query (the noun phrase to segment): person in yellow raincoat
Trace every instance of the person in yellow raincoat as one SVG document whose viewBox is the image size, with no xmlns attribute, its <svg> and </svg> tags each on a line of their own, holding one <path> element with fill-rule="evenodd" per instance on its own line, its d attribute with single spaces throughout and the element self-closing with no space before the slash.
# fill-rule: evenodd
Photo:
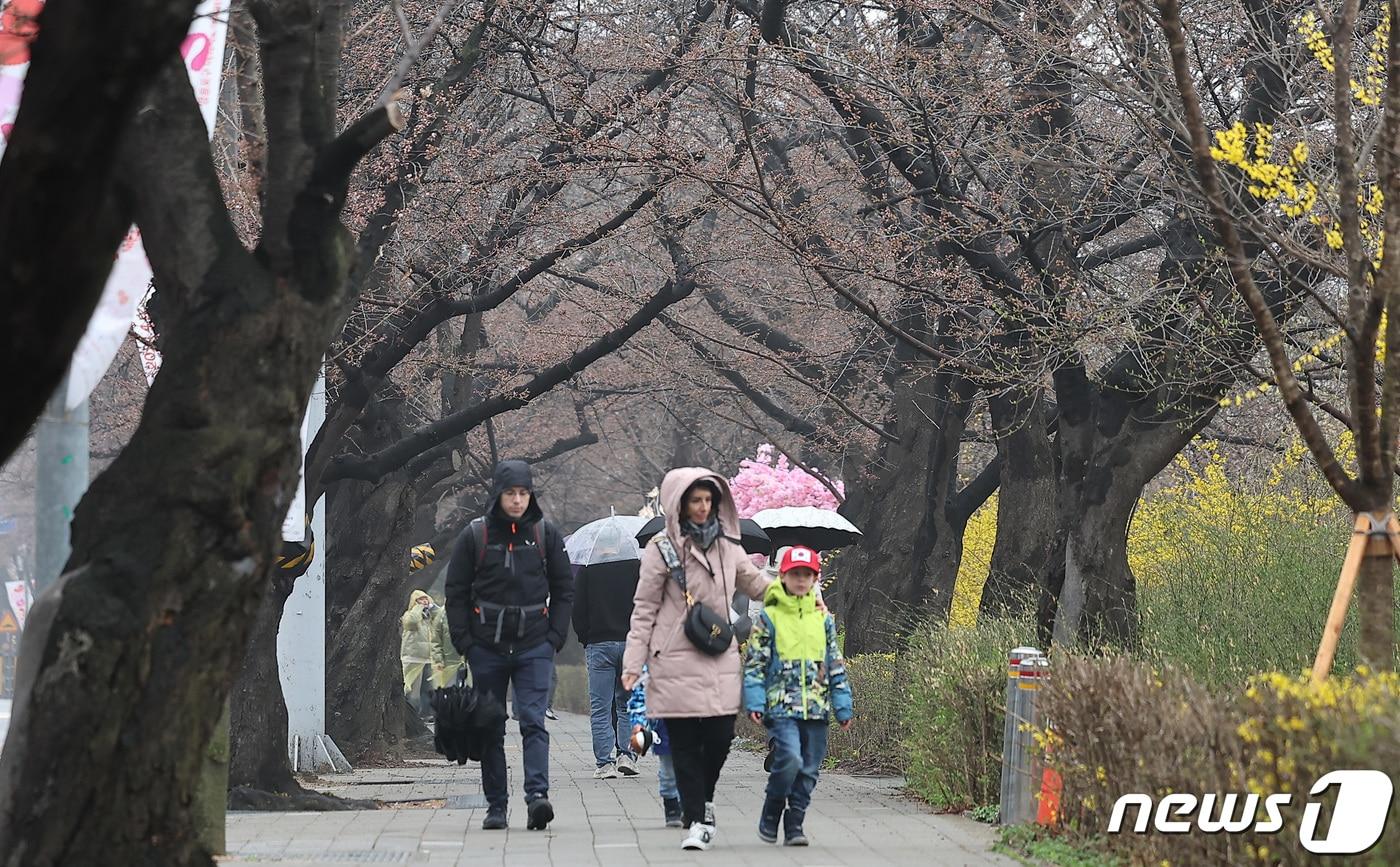
<svg viewBox="0 0 1400 867">
<path fill-rule="evenodd" d="M 445 687 L 455 679 L 459 667 L 464 664 L 464 658 L 456 650 L 451 641 L 450 631 L 445 609 L 437 606 L 434 610 L 431 627 L 431 648 L 432 678 L 434 687 Z M 471 680 L 468 673 L 467 682 Z"/>
<path fill-rule="evenodd" d="M 408 608 L 401 618 L 401 646 L 400 653 L 403 670 L 403 683 L 405 700 L 422 716 L 430 712 L 425 695 L 424 682 L 429 667 L 433 662 L 433 639 L 435 619 L 444 618 L 440 608 L 435 605 L 430 595 L 423 590 L 415 589 L 411 594 Z"/>
</svg>

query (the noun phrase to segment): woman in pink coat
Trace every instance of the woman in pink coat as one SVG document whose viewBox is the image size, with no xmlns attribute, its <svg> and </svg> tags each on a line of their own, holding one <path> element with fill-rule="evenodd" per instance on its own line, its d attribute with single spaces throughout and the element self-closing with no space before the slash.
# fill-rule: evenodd
<svg viewBox="0 0 1400 867">
<path fill-rule="evenodd" d="M 741 662 L 736 641 L 720 655 L 711 656 L 694 647 L 682 630 L 688 609 L 680 586 L 674 581 L 658 547 L 662 534 L 656 535 L 643 553 L 623 664 L 623 685 L 630 690 L 639 680 L 644 664 L 648 671 L 647 696 L 648 716 L 665 719 L 688 834 L 681 846 L 686 849 L 708 849 L 715 836 L 714 790 L 732 741 L 742 690 Z M 687 586 L 693 598 L 727 618 L 736 588 L 752 598 L 762 598 L 768 583 L 741 547 L 738 515 L 726 480 L 709 469 L 693 467 L 670 470 L 661 485 L 660 503 L 666 517 L 665 534 L 684 566 Z"/>
</svg>

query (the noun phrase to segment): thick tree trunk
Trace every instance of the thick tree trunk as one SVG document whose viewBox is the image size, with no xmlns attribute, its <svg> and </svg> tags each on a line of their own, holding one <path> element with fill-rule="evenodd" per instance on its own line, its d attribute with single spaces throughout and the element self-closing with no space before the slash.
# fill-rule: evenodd
<svg viewBox="0 0 1400 867">
<path fill-rule="evenodd" d="M 276 648 L 278 631 L 283 607 L 291 592 L 291 581 L 275 581 L 260 606 L 252 627 L 245 657 L 230 696 L 230 737 L 231 753 L 229 771 L 229 788 L 245 787 L 284 794 L 302 791 L 291 774 L 287 745 L 288 715 L 280 681 Z"/>
<path fill-rule="evenodd" d="M 1127 561 L 1127 534 L 1129 521 L 1143 485 L 1131 481 L 1105 478 L 1101 499 L 1098 492 L 1086 490 L 1086 484 L 1072 484 L 1061 494 L 1065 504 L 1064 579 L 1054 626 L 1054 638 L 1057 643 L 1097 648 L 1106 645 L 1129 649 L 1137 647 L 1139 631 L 1135 578 Z"/>
<path fill-rule="evenodd" d="M 349 235 L 338 220 L 348 174 L 372 140 L 357 122 L 355 141 L 323 147 L 334 135 L 334 108 L 293 97 L 327 92 L 314 64 L 285 62 L 290 54 L 304 60 L 312 33 L 338 47 L 340 34 L 329 24 L 280 32 L 266 55 L 287 73 L 269 99 L 281 109 L 276 138 L 280 173 L 266 189 L 268 221 L 257 253 L 246 250 L 227 216 L 205 129 L 183 65 L 173 56 L 129 128 L 123 192 L 133 199 L 163 304 L 159 323 L 164 364 L 147 397 L 140 425 L 126 447 L 83 497 L 72 522 L 72 553 L 60 580 L 36 601 L 24 634 L 13 716 L 0 766 L 0 865 L 18 867 L 100 864 L 185 865 L 212 863 L 191 815 L 207 750 L 268 583 L 282 523 L 299 475 L 298 429 L 321 356 L 336 329 L 349 262 Z M 386 135 L 396 124 L 386 108 L 368 116 Z"/>
<path fill-rule="evenodd" d="M 918 623 L 947 620 L 961 557 L 965 515 L 953 520 L 947 505 L 955 490 L 960 440 L 970 408 L 972 388 L 965 380 L 946 374 L 930 375 L 906 367 L 895 390 L 898 443 L 885 443 L 877 460 L 877 476 L 868 489 L 846 500 L 841 510 L 865 532 L 859 545 L 842 551 L 834 572 L 841 577 L 831 603 L 841 611 L 846 627 L 846 652 L 853 653 L 892 649 Z"/>
<path fill-rule="evenodd" d="M 59 583 L 38 600 L 23 638 L 22 668 L 15 711 L 0 769 L 0 851 L 10 867 L 80 864 L 208 864 L 189 815 L 204 757 L 265 586 L 282 517 L 296 478 L 296 431 L 322 347 L 328 342 L 330 314 L 266 285 L 267 275 L 232 260 L 212 279 L 225 282 L 164 341 L 165 363 L 148 397 L 141 425 L 126 448 L 84 497 L 73 522 L 73 553 Z M 250 287 L 262 287 L 252 305 Z"/>
<path fill-rule="evenodd" d="M 334 537 L 327 568 L 332 580 L 327 662 L 328 732 L 352 762 L 368 754 L 394 751 L 405 730 L 399 622 L 417 578 L 408 568 L 408 550 L 417 540 L 413 533 L 417 490 L 400 471 L 377 485 L 355 481 L 340 482 L 331 489 L 328 513 Z"/>
<path fill-rule="evenodd" d="M 1127 532 L 1134 509 L 1147 483 L 1154 478 L 1209 420 L 1213 413 L 1207 410 L 1185 420 L 1178 414 L 1151 415 L 1159 403 L 1154 393 L 1135 395 L 1091 383 L 1079 369 L 1066 368 L 1056 373 L 1060 459 L 1059 509 L 1065 542 L 1063 585 L 1051 588 L 1056 605 L 1053 628 L 1054 642 L 1096 648 L 1110 645 L 1126 649 L 1136 648 L 1139 636 L 1135 578 L 1127 562 Z"/>
<path fill-rule="evenodd" d="M 277 652 L 277 636 L 283 609 L 293 587 L 292 581 L 276 580 L 260 607 L 252 628 L 246 655 L 230 696 L 230 753 L 227 786 L 228 808 L 238 810 L 332 810 L 375 809 L 374 801 L 341 799 L 305 789 L 292 774 L 288 749 L 288 714 L 280 680 Z"/>
<path fill-rule="evenodd" d="M 1001 467 L 997 509 L 997 532 L 989 572 L 980 601 L 979 618 L 1010 616 L 1035 609 L 1042 588 L 1059 585 L 1052 574 L 1063 569 L 1063 538 L 1057 500 L 1057 454 L 1047 428 L 1044 394 L 1040 389 L 1027 393 L 992 395 L 989 400 Z"/>
</svg>

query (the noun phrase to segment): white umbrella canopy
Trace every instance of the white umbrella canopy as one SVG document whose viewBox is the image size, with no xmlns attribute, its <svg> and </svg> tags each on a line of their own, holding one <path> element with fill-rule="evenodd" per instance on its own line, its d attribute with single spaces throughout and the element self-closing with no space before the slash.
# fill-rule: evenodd
<svg viewBox="0 0 1400 867">
<path fill-rule="evenodd" d="M 646 522 L 645 518 L 627 515 L 616 515 L 593 521 L 581 527 L 565 540 L 565 546 L 571 563 L 577 566 L 588 566 L 604 563 L 641 559 L 641 551 L 635 536 Z"/>
<path fill-rule="evenodd" d="M 772 541 L 775 549 L 786 546 L 801 545 L 820 551 L 831 550 L 855 543 L 861 538 L 862 532 L 847 519 L 835 511 L 809 506 L 795 506 L 762 510 L 753 516 L 753 520 L 763 528 Z"/>
</svg>

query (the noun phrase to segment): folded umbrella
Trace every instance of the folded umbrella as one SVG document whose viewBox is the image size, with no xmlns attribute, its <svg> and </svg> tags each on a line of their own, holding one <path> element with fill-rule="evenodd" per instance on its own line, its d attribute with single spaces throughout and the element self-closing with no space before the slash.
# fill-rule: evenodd
<svg viewBox="0 0 1400 867">
<path fill-rule="evenodd" d="M 762 527 L 750 519 L 740 519 L 740 537 L 739 541 L 746 553 L 771 556 L 773 545 L 769 537 Z M 665 515 L 659 515 L 647 521 L 636 534 L 636 541 L 644 547 L 650 539 L 665 528 Z"/>
<path fill-rule="evenodd" d="M 466 679 L 467 667 L 461 665 L 454 682 L 445 687 L 433 689 L 429 699 L 434 713 L 434 749 L 448 759 L 462 765 L 469 760 L 480 761 L 486 744 L 504 721 L 505 715 L 503 708 L 489 696 L 478 694 L 473 686 Z"/>
<path fill-rule="evenodd" d="M 801 545 L 820 551 L 831 550 L 855 543 L 861 538 L 862 532 L 846 518 L 835 511 L 808 506 L 797 506 L 762 510 L 754 515 L 754 519 L 767 533 L 775 548 L 794 545 Z"/>
</svg>

